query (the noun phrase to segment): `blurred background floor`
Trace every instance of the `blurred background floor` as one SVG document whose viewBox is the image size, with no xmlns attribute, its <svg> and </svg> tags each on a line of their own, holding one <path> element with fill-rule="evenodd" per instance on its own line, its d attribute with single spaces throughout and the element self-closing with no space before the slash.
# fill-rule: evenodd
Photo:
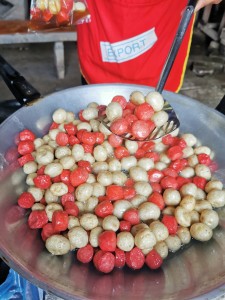
<svg viewBox="0 0 225 300">
<path fill-rule="evenodd" d="M 43 96 L 53 92 L 75 86 L 81 85 L 81 81 L 77 56 L 76 42 L 65 42 L 65 79 L 58 79 L 55 66 L 54 59 L 53 43 L 26 44 L 14 45 L 0 45 L 0 54 L 36 88 Z M 218 48 L 209 50 L 207 38 L 197 27 L 194 32 L 191 49 L 183 84 L 180 93 L 200 101 L 205 104 L 215 108 L 225 93 L 225 53 L 218 52 Z M 0 101 L 14 98 L 1 78 L 0 79 Z"/>
</svg>

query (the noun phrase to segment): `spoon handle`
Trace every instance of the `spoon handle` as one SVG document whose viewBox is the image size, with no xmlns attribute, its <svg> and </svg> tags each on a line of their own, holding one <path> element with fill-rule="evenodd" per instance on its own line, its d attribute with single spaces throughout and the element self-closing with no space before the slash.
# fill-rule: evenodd
<svg viewBox="0 0 225 300">
<path fill-rule="evenodd" d="M 197 0 L 190 0 L 187 6 L 184 11 L 177 31 L 167 59 L 160 76 L 160 79 L 156 88 L 156 92 L 162 93 L 163 90 L 168 77 L 174 62 L 179 49 L 184 37 L 185 33 L 187 29 L 195 9 L 196 4 Z"/>
</svg>

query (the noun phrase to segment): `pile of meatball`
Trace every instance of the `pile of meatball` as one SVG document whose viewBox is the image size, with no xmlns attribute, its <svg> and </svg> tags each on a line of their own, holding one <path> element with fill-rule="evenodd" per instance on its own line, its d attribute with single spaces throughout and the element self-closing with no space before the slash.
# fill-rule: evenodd
<svg viewBox="0 0 225 300">
<path fill-rule="evenodd" d="M 73 112 L 59 108 L 54 112 L 48 133 L 42 137 L 37 137 L 27 128 L 20 132 L 18 150 L 20 156 L 18 160 L 26 176 L 27 190 L 18 197 L 18 205 L 29 210 L 28 224 L 30 228 L 40 230 L 42 238 L 48 251 L 54 255 L 63 255 L 73 250 L 77 260 L 83 263 L 93 263 L 97 270 L 104 273 L 109 273 L 115 268 L 127 266 L 132 269 L 140 269 L 145 266 L 154 269 L 159 268 L 169 253 L 178 251 L 181 247 L 190 243 L 192 239 L 205 242 L 211 239 L 214 230 L 219 224 L 217 209 L 225 205 L 225 193 L 222 182 L 211 176 L 216 167 L 213 151 L 207 146 L 202 145 L 192 133 L 179 134 L 178 130 L 154 141 L 145 141 L 147 133 L 139 124 L 151 124 L 151 130 L 166 123 L 168 118 L 163 110 L 164 101 L 160 94 L 153 92 L 144 95 L 138 91 L 134 91 L 127 100 L 121 95 L 116 95 L 106 107 L 92 102 L 76 116 Z M 102 115 L 106 116 L 113 126 L 109 130 L 101 122 Z M 122 138 L 127 130 L 136 136 L 136 141 Z"/>
</svg>

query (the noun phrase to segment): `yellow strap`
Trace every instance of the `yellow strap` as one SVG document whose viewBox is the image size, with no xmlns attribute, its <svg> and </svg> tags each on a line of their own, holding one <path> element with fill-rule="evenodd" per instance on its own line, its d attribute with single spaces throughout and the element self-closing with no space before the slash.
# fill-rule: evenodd
<svg viewBox="0 0 225 300">
<path fill-rule="evenodd" d="M 190 34 L 190 36 L 187 49 L 186 58 L 185 58 L 183 67 L 182 74 L 180 78 L 180 83 L 176 91 L 174 92 L 177 93 L 178 93 L 183 83 L 184 78 L 187 64 L 190 52 L 191 45 L 192 41 L 194 26 L 196 14 L 194 14 L 194 17 L 192 22 L 192 26 Z"/>
</svg>

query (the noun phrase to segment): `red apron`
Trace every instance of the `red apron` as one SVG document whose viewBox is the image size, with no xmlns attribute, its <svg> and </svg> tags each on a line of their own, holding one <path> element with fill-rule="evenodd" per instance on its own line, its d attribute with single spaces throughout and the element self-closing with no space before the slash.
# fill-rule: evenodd
<svg viewBox="0 0 225 300">
<path fill-rule="evenodd" d="M 155 87 L 158 81 L 180 21 L 182 12 L 187 4 L 187 0 L 87 0 L 88 6 L 91 16 L 91 22 L 77 25 L 78 43 L 78 53 L 81 72 L 88 83 L 125 83 L 149 85 Z M 192 20 L 173 66 L 165 87 L 166 90 L 177 91 L 181 87 L 189 52 L 193 24 Z"/>
</svg>

